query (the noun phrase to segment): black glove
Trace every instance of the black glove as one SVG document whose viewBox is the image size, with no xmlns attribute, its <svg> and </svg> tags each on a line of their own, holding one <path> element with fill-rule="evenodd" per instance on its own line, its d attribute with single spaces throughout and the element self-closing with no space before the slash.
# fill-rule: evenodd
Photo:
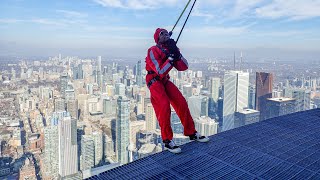
<svg viewBox="0 0 320 180">
<path fill-rule="evenodd" d="M 180 59 L 180 55 L 181 55 L 179 50 L 177 46 L 176 45 L 176 41 L 175 43 L 174 39 L 169 39 L 166 43 L 167 47 L 169 51 L 169 57 L 172 57 L 175 61 Z"/>
</svg>

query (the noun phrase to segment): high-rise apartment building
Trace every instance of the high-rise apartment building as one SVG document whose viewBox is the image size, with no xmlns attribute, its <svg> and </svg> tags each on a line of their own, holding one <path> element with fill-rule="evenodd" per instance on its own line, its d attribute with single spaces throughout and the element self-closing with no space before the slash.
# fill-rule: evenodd
<svg viewBox="0 0 320 180">
<path fill-rule="evenodd" d="M 121 96 L 125 96 L 125 85 L 122 83 L 116 83 L 115 86 L 115 94 Z"/>
<path fill-rule="evenodd" d="M 71 175 L 76 174 L 78 171 L 78 164 L 77 133 L 77 122 L 75 119 L 71 119 L 71 117 L 65 117 L 61 120 L 59 120 L 58 124 L 59 146 L 59 174 L 61 178 Z"/>
<path fill-rule="evenodd" d="M 99 132 L 96 131 L 92 133 L 92 135 L 94 142 L 94 165 L 97 166 L 103 163 L 103 141 L 102 134 L 103 133 Z"/>
<path fill-rule="evenodd" d="M 67 103 L 67 111 L 70 113 L 71 117 L 71 118 L 76 119 L 78 119 L 79 115 L 78 117 L 78 108 L 79 110 L 78 105 L 78 100 L 74 100 L 75 99 L 71 100 L 68 100 Z"/>
<path fill-rule="evenodd" d="M 62 74 L 60 77 L 60 93 L 62 98 L 65 98 L 65 90 L 67 89 L 68 81 L 68 74 Z"/>
<path fill-rule="evenodd" d="M 46 176 L 48 176 L 53 179 L 54 179 L 58 178 L 59 166 L 59 154 L 57 153 L 59 149 L 58 142 L 59 142 L 58 135 L 58 126 L 56 125 L 51 125 L 44 128 L 44 142 L 45 146 L 44 153 L 44 158 L 45 170 Z"/>
<path fill-rule="evenodd" d="M 119 163 L 124 164 L 128 163 L 128 156 L 129 136 L 129 128 L 130 108 L 130 100 L 123 96 L 120 96 L 117 100 L 117 110 L 116 129 L 116 146 L 117 158 Z"/>
<path fill-rule="evenodd" d="M 151 103 L 147 103 L 146 108 L 145 118 L 146 124 L 146 130 L 149 131 L 154 131 L 156 129 L 157 121 L 156 115 L 153 107 Z"/>
<path fill-rule="evenodd" d="M 95 158 L 95 154 L 94 149 L 95 151 L 94 141 L 93 137 L 90 135 L 82 135 L 81 140 L 81 170 L 85 170 L 90 169 L 94 167 Z"/>
<path fill-rule="evenodd" d="M 61 112 L 65 111 L 65 103 L 64 99 L 59 98 L 55 98 L 57 99 L 54 99 L 54 111 L 57 112 Z"/>
</svg>

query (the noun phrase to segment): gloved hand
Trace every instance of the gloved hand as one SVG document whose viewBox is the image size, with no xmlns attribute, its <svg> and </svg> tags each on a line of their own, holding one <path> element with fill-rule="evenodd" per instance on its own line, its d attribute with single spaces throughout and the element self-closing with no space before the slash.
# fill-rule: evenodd
<svg viewBox="0 0 320 180">
<path fill-rule="evenodd" d="M 170 39 L 166 41 L 166 45 L 170 53 L 171 54 L 172 54 L 177 51 L 179 51 L 178 47 L 176 45 L 176 41 L 175 43 L 174 39 Z"/>
<path fill-rule="evenodd" d="M 176 41 L 175 43 L 174 39 L 169 39 L 166 43 L 168 44 L 166 44 L 169 51 L 169 57 L 172 57 L 174 61 L 175 60 L 179 60 L 180 58 L 180 52 L 177 46 L 176 45 Z"/>
</svg>

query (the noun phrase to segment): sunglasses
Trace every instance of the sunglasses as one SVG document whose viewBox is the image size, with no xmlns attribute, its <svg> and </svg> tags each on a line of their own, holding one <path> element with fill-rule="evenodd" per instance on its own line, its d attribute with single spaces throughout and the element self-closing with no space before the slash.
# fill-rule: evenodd
<svg viewBox="0 0 320 180">
<path fill-rule="evenodd" d="M 162 31 L 158 34 L 161 36 L 165 36 L 163 35 L 168 36 L 169 36 L 169 33 L 166 31 Z"/>
</svg>

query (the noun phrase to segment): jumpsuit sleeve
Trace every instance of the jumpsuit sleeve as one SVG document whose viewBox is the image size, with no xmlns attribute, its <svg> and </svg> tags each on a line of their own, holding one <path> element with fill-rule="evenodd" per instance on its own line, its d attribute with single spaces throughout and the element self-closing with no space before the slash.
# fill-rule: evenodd
<svg viewBox="0 0 320 180">
<path fill-rule="evenodd" d="M 151 48 L 148 50 L 147 61 L 148 65 L 149 65 L 155 73 L 159 76 L 160 80 L 164 78 L 162 77 L 165 77 L 173 67 L 171 64 L 169 59 L 167 59 L 164 63 L 160 63 L 162 62 L 161 55 L 156 51 Z"/>
<path fill-rule="evenodd" d="M 178 61 L 174 62 L 174 67 L 179 71 L 183 71 L 187 70 L 189 65 L 188 64 L 187 60 L 184 58 L 182 54 L 181 53 L 180 59 Z"/>
</svg>

